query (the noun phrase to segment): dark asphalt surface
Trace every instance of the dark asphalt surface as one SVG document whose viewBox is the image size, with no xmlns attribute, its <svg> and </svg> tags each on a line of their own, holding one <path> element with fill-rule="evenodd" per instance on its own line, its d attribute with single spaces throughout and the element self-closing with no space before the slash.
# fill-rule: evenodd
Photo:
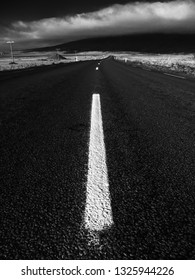
<svg viewBox="0 0 195 280">
<path fill-rule="evenodd" d="M 95 71 L 97 61 L 80 62 L 72 64 L 47 67 L 0 75 L 0 147 L 1 151 L 0 164 L 0 259 L 195 259 L 195 81 L 181 80 L 173 77 L 128 66 L 109 58 L 101 62 L 99 71 Z M 83 230 L 83 217 L 85 206 L 91 102 L 93 92 L 100 94 L 111 200 L 114 224 L 112 228 L 100 234 L 100 244 L 89 244 L 89 234 Z"/>
</svg>

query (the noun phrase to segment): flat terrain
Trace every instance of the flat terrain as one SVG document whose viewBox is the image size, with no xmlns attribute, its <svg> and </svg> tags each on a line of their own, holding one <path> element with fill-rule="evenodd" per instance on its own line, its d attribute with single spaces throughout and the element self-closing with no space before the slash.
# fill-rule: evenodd
<svg viewBox="0 0 195 280">
<path fill-rule="evenodd" d="M 0 56 L 0 72 L 2 71 L 6 71 L 23 69 L 35 67 L 39 67 L 49 65 L 63 63 L 71 63 L 76 61 L 80 61 L 91 60 L 101 59 L 106 56 L 107 56 L 107 53 L 99 52 L 92 52 L 66 53 L 56 53 L 56 49 L 55 51 L 47 52 L 18 52 L 14 53 L 14 64 L 11 62 L 13 62 L 12 58 L 9 53 L 7 53 L 2 56 Z"/>
<path fill-rule="evenodd" d="M 195 81 L 170 76 L 129 66 L 109 58 L 102 61 L 96 71 L 98 61 L 88 61 L 62 65 L 58 65 L 0 74 L 0 168 L 1 172 L 0 191 L 0 259 L 194 259 L 195 255 L 195 210 Z M 93 233 L 85 229 L 84 218 L 86 199 L 86 184 L 87 180 L 92 96 L 95 92 L 100 95 L 102 119 L 113 223 L 110 227 L 95 234 L 98 238 L 93 238 Z"/>
</svg>

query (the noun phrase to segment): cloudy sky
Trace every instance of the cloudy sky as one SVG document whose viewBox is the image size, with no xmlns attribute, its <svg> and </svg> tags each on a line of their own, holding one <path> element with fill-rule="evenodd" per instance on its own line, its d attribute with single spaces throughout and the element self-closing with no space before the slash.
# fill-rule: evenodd
<svg viewBox="0 0 195 280">
<path fill-rule="evenodd" d="M 0 8 L 0 49 L 8 39 L 13 39 L 19 48 L 37 47 L 57 44 L 84 38 L 103 36 L 144 33 L 195 33 L 195 0 L 152 1 L 146 0 L 131 1 L 115 0 L 103 0 L 93 1 L 79 0 L 63 1 L 57 0 L 53 1 L 39 0 L 29 1 L 16 1 L 12 4 L 7 0 Z"/>
</svg>

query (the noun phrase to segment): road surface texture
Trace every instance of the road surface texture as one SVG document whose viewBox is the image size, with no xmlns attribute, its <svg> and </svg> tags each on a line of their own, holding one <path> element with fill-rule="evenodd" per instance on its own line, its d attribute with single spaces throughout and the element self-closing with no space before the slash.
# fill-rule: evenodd
<svg viewBox="0 0 195 280">
<path fill-rule="evenodd" d="M 195 81 L 173 77 L 132 67 L 109 58 L 104 60 L 98 66 L 98 61 L 89 61 L 0 74 L 0 147 L 1 151 L 0 164 L 1 175 L 0 186 L 0 259 L 194 259 L 195 255 L 195 122 Z M 105 164 L 103 173 L 107 194 L 104 195 L 105 188 L 100 186 L 101 200 L 110 198 L 107 225 L 105 229 L 103 224 L 91 226 L 89 209 L 93 209 L 93 204 L 86 208 L 88 192 L 87 187 L 88 181 L 92 182 L 89 176 L 97 176 L 92 170 L 98 164 Z M 102 144 L 99 154 L 100 159 L 93 161 L 93 151 L 90 151 L 89 142 L 93 145 Z M 100 131 L 98 140 L 91 134 L 94 129 Z M 90 183 L 91 196 L 97 187 Z M 106 204 L 100 200 L 100 212 Z M 95 103 L 92 105 L 93 93 Z M 98 122 L 93 122 L 98 117 Z"/>
</svg>

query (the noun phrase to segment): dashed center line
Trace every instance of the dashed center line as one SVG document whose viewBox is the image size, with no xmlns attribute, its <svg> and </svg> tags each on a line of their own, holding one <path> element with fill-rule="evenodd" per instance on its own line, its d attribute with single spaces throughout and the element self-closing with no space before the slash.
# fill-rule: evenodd
<svg viewBox="0 0 195 280">
<path fill-rule="evenodd" d="M 166 75 L 178 78 L 183 79 L 187 79 L 185 77 L 171 74 L 167 73 L 163 73 Z"/>
<path fill-rule="evenodd" d="M 108 175 L 106 161 L 106 154 L 104 140 L 102 118 L 101 113 L 100 94 L 93 94 L 92 99 L 91 119 L 89 148 L 88 169 L 87 183 L 86 200 L 85 212 L 84 223 L 85 229 L 89 230 L 89 232 L 98 232 L 109 228 L 113 225 L 113 221 L 111 205 L 109 189 Z"/>
</svg>

